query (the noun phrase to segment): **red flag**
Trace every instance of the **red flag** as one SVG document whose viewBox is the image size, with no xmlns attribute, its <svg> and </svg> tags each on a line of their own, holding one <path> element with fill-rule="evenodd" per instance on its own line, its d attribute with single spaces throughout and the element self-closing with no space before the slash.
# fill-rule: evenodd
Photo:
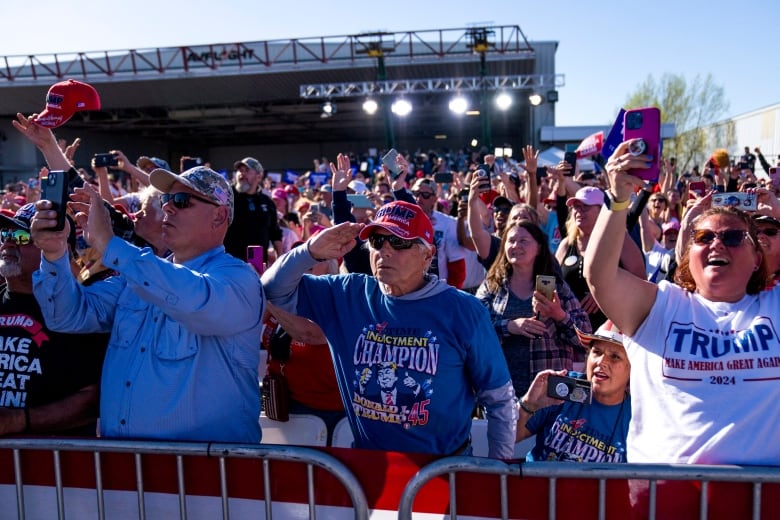
<svg viewBox="0 0 780 520">
<path fill-rule="evenodd" d="M 604 143 L 604 131 L 600 131 L 585 138 L 579 145 L 575 151 L 578 159 L 587 158 L 598 153 L 602 150 Z"/>
</svg>

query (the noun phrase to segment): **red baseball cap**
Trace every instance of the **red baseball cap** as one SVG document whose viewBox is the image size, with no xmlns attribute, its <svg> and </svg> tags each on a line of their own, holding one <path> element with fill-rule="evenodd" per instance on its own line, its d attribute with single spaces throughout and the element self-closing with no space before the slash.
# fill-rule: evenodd
<svg viewBox="0 0 780 520">
<path fill-rule="evenodd" d="M 101 106 L 100 98 L 96 90 L 91 85 L 71 79 L 51 85 L 46 97 L 46 108 L 32 121 L 42 127 L 51 128 L 56 128 L 66 123 L 78 111 L 100 110 Z"/>
<path fill-rule="evenodd" d="M 433 227 L 429 218 L 418 205 L 402 201 L 395 201 L 382 206 L 377 210 L 374 220 L 363 228 L 359 234 L 360 240 L 365 240 L 375 228 L 381 228 L 403 239 L 410 239 L 419 238 L 430 244 L 434 243 Z"/>
</svg>

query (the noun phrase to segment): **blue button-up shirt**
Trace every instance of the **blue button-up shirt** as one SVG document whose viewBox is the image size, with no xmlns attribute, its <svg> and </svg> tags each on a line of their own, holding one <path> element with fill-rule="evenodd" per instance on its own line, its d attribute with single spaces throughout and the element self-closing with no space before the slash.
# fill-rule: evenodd
<svg viewBox="0 0 780 520">
<path fill-rule="evenodd" d="M 221 245 L 181 265 L 155 256 L 149 248 L 140 249 L 114 236 L 103 255 L 103 263 L 122 274 L 86 287 L 79 285 L 71 273 L 67 255 L 53 263 L 42 258 L 40 269 L 34 275 L 34 291 L 48 326 L 54 330 L 66 332 L 112 332 L 101 379 L 100 426 L 102 436 L 204 441 L 259 442 L 261 435 L 259 424 L 260 402 L 257 372 L 264 300 L 259 278 L 251 266 L 227 254 Z"/>
</svg>

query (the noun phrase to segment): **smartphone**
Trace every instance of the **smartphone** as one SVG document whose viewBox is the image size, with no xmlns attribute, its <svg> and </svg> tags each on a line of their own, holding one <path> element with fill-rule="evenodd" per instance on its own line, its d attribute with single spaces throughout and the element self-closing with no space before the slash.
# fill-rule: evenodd
<svg viewBox="0 0 780 520">
<path fill-rule="evenodd" d="M 548 176 L 547 170 L 547 166 L 538 166 L 536 172 L 536 176 L 537 182 L 538 184 L 541 180 L 541 179 Z"/>
<path fill-rule="evenodd" d="M 41 178 L 41 198 L 52 202 L 52 209 L 57 212 L 57 222 L 55 226 L 49 229 L 56 231 L 64 230 L 66 207 L 68 199 L 68 172 L 60 170 L 49 171 L 48 176 Z"/>
<path fill-rule="evenodd" d="M 453 181 L 453 177 L 452 173 L 436 173 L 438 174 L 434 174 L 434 181 L 439 184 L 448 183 L 452 183 Z"/>
<path fill-rule="evenodd" d="M 553 300 L 556 284 L 556 280 L 554 276 L 546 275 L 536 275 L 536 282 L 535 286 L 536 290 L 543 294 L 548 300 Z"/>
<path fill-rule="evenodd" d="M 203 164 L 202 158 L 198 157 L 193 157 L 183 160 L 182 165 L 183 171 L 186 171 L 192 168 L 199 166 Z"/>
<path fill-rule="evenodd" d="M 462 188 L 459 193 L 459 197 L 460 201 L 467 202 L 468 202 L 470 190 L 469 188 Z"/>
<path fill-rule="evenodd" d="M 575 172 L 577 159 L 576 152 L 565 152 L 563 161 L 568 164 L 570 168 L 565 174 L 565 176 L 574 176 Z"/>
<path fill-rule="evenodd" d="M 390 149 L 387 153 L 382 159 L 383 165 L 387 167 L 390 172 L 393 179 L 397 179 L 401 175 L 402 171 L 401 167 L 397 163 L 398 152 L 394 149 Z"/>
<path fill-rule="evenodd" d="M 697 181 L 689 183 L 689 199 L 697 198 L 690 193 L 695 192 L 699 197 L 703 197 L 706 192 L 706 183 L 703 181 Z"/>
<path fill-rule="evenodd" d="M 309 207 L 309 211 L 313 214 L 319 214 L 320 212 L 320 206 L 317 204 L 313 204 Z"/>
<path fill-rule="evenodd" d="M 576 379 L 571 377 L 554 375 L 550 374 L 547 380 L 547 395 L 552 398 L 559 399 L 585 404 L 590 404 L 592 399 L 591 384 L 589 381 L 582 379 Z"/>
<path fill-rule="evenodd" d="M 249 245 L 247 247 L 246 254 L 247 262 L 253 266 L 259 275 L 263 274 L 265 266 L 264 259 L 264 247 L 257 245 Z"/>
<path fill-rule="evenodd" d="M 101 167 L 118 166 L 118 159 L 117 155 L 110 153 L 98 153 L 93 156 L 95 167 Z"/>
<path fill-rule="evenodd" d="M 780 188 L 780 175 L 777 171 L 777 167 L 770 167 L 769 170 L 769 174 L 771 181 L 772 185 L 777 188 Z"/>
<path fill-rule="evenodd" d="M 712 206 L 731 207 L 745 211 L 757 211 L 757 198 L 755 194 L 743 192 L 727 192 L 714 195 L 712 199 Z"/>
<path fill-rule="evenodd" d="M 655 107 L 647 107 L 626 111 L 624 118 L 624 141 L 640 139 L 630 152 L 637 155 L 653 155 L 650 168 L 629 170 L 629 174 L 634 175 L 643 180 L 654 182 L 658 180 L 660 169 L 660 110 Z"/>
<path fill-rule="evenodd" d="M 354 208 L 361 209 L 370 209 L 374 207 L 374 206 L 370 199 L 366 195 L 362 194 L 348 194 L 347 198 Z"/>
</svg>

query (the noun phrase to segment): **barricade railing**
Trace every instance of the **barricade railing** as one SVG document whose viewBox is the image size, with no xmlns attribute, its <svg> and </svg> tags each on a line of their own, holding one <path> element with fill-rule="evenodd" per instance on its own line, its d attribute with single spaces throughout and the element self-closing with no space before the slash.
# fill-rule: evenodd
<svg viewBox="0 0 780 520">
<path fill-rule="evenodd" d="M 171 500 L 161 501 L 160 496 L 178 496 L 178 517 L 216 518 L 219 509 L 223 518 L 258 518 L 257 504 L 264 502 L 265 518 L 272 519 L 277 493 L 285 503 L 308 503 L 309 518 L 316 518 L 316 507 L 326 502 L 354 513 L 354 519 L 368 519 L 368 505 L 361 484 L 347 466 L 330 454 L 312 448 L 277 445 L 246 445 L 222 443 L 69 439 L 65 438 L 47 439 L 11 438 L 0 440 L 0 488 L 15 488 L 16 516 L 6 492 L 0 515 L 4 518 L 74 518 L 85 517 L 69 510 L 68 493 L 83 513 L 95 518 L 129 518 L 132 501 L 126 494 L 135 494 L 139 519 L 147 518 L 147 501 L 154 501 L 157 508 L 150 518 L 160 518 L 161 508 L 171 514 Z M 316 485 L 327 481 L 323 487 L 333 488 L 333 478 L 343 486 L 338 499 L 324 497 Z M 301 477 L 301 466 L 305 466 L 306 489 L 293 489 L 301 479 L 290 480 L 292 473 Z M 270 461 L 275 462 L 286 475 L 275 480 Z M 37 503 L 42 488 L 50 504 L 44 507 Z M 110 492 L 112 504 L 121 507 L 120 512 L 106 506 L 106 496 Z M 50 511 L 54 502 L 50 497 L 52 487 L 56 494 L 56 511 Z M 31 516 L 25 514 L 29 506 L 36 510 Z M 344 503 L 344 490 L 351 503 Z M 231 515 L 231 503 L 238 513 Z"/>
<path fill-rule="evenodd" d="M 440 477 L 448 477 L 449 503 L 449 517 L 456 518 L 460 515 L 474 516 L 473 508 L 467 511 L 458 509 L 458 502 L 473 502 L 475 492 L 483 501 L 490 497 L 481 491 L 492 487 L 484 481 L 477 486 L 473 480 L 474 474 L 498 476 L 499 508 L 495 517 L 506 518 L 514 517 L 555 519 L 560 518 L 698 518 L 702 519 L 723 518 L 777 518 L 780 513 L 780 467 L 683 465 L 679 464 L 598 464 L 559 462 L 508 463 L 496 460 L 457 456 L 437 460 L 425 466 L 408 482 L 399 502 L 399 520 L 411 519 L 415 500 L 425 486 Z M 469 480 L 462 487 L 456 479 L 457 473 Z M 479 508 L 486 511 L 484 503 Z"/>
</svg>

